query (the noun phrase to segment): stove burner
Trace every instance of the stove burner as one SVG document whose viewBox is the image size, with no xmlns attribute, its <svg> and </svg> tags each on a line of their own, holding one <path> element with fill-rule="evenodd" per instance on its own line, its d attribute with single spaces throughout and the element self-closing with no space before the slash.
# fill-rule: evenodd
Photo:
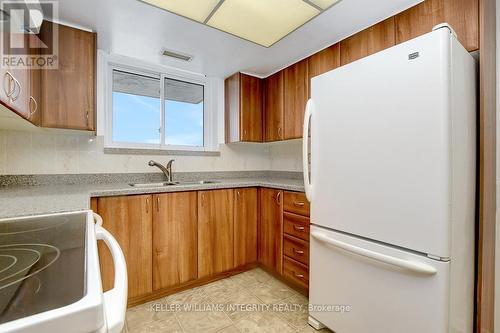
<svg viewBox="0 0 500 333">
<path fill-rule="evenodd" d="M 11 255 L 0 255 L 0 267 L 4 266 L 4 263 L 1 261 L 4 260 L 6 258 L 12 260 L 12 262 L 11 263 L 0 270 L 0 274 L 9 269 L 14 265 L 15 265 L 17 261 L 18 261 L 16 257 Z"/>
<path fill-rule="evenodd" d="M 28 221 L 24 221 L 13 225 L 9 224 L 7 228 L 3 228 L 0 222 L 0 236 L 4 236 L 11 235 L 37 232 L 45 230 L 59 227 L 67 223 L 70 220 L 66 217 L 62 218 L 55 224 L 53 220 L 49 219 L 34 222 Z M 5 232 L 4 229 L 8 229 Z"/>
<path fill-rule="evenodd" d="M 60 257 L 60 250 L 56 247 L 48 244 L 27 243 L 23 244 L 18 244 L 0 245 L 0 258 L 11 260 L 11 262 L 0 268 L 0 290 L 21 282 L 22 281 L 44 270 L 54 263 Z M 3 266 L 3 262 L 4 260 L 0 259 L 0 263 Z M 34 266 L 35 270 L 31 271 Z M 49 259 L 46 257 L 52 257 Z"/>
</svg>

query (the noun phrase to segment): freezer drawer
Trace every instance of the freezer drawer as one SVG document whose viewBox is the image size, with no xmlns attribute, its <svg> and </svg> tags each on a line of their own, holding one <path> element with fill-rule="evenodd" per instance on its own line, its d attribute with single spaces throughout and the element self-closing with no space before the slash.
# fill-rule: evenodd
<svg viewBox="0 0 500 333">
<path fill-rule="evenodd" d="M 451 263 L 433 260 L 421 255 L 342 234 L 311 225 L 310 292 L 310 304 L 315 305 L 339 305 L 350 306 L 343 313 L 318 308 L 310 310 L 310 315 L 337 333 L 364 333 L 368 332 L 381 333 L 439 333 L 448 332 L 449 267 Z"/>
</svg>

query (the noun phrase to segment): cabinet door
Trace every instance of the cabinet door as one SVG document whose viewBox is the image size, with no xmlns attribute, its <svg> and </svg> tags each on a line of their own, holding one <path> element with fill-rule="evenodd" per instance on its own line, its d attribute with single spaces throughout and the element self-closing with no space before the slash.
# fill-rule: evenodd
<svg viewBox="0 0 500 333">
<path fill-rule="evenodd" d="M 94 130 L 95 104 L 96 43 L 96 34 L 62 25 L 57 25 L 58 33 L 58 68 L 54 70 L 43 70 L 41 74 L 41 84 L 42 90 L 41 95 L 42 127 L 88 130 Z M 56 24 L 45 20 L 42 25 L 40 34 L 42 41 L 52 34 L 52 29 L 56 28 Z"/>
<path fill-rule="evenodd" d="M 153 198 L 154 213 L 153 220 L 153 289 L 156 290 L 175 286 L 197 278 L 197 196 L 196 192 L 179 192 L 154 195 Z"/>
<path fill-rule="evenodd" d="M 310 80 L 314 77 L 327 72 L 336 68 L 340 67 L 340 45 L 341 44 L 337 43 L 316 53 L 309 57 L 308 64 L 308 73 Z"/>
<path fill-rule="evenodd" d="M 282 271 L 282 222 L 283 208 L 282 201 L 283 193 L 279 190 L 264 188 L 260 188 L 260 212 L 259 245 L 259 262 L 266 267 L 279 273 Z"/>
<path fill-rule="evenodd" d="M 102 198 L 98 198 L 97 205 L 98 214 L 103 218 L 103 226 L 107 230 L 116 238 L 124 254 L 127 266 L 128 282 L 128 298 L 132 298 L 146 295 L 152 292 L 152 199 L 151 195 L 138 195 L 136 196 L 106 197 Z M 113 262 L 108 249 L 103 244 L 99 244 L 99 253 L 101 273 L 103 284 L 103 288 L 105 291 L 113 288 L 114 275 Z"/>
<path fill-rule="evenodd" d="M 262 123 L 263 119 L 262 90 L 262 79 L 243 74 L 240 74 L 240 141 L 253 142 L 262 142 L 263 138 L 263 128 Z"/>
<path fill-rule="evenodd" d="M 10 99 L 6 96 L 9 94 L 11 88 L 10 85 L 10 81 L 6 75 L 8 70 L 7 66 L 3 64 L 3 60 L 1 63 L 0 61 L 0 96 L 0 100 L 3 104 L 8 105 Z M 8 40 L 9 36 L 9 32 L 2 29 L 0 32 L 1 41 L 0 42 L 5 44 L 5 41 Z M 3 50 L 3 46 L 2 48 L 2 56 L 6 56 L 5 52 Z"/>
<path fill-rule="evenodd" d="M 396 32 L 396 43 L 401 43 L 431 31 L 434 26 L 441 23 L 447 22 L 455 31 L 461 44 L 469 51 L 474 51 L 479 49 L 479 0 L 427 0 L 395 16 Z"/>
<path fill-rule="evenodd" d="M 233 220 L 233 189 L 228 190 L 198 191 L 198 278 L 210 276 L 232 269 L 234 266 L 233 245 L 234 247 Z"/>
<path fill-rule="evenodd" d="M 262 79 L 241 73 L 237 73 L 225 79 L 225 136 L 226 143 L 243 141 L 248 142 L 263 142 L 263 126 Z"/>
<path fill-rule="evenodd" d="M 8 77 L 2 76 L 7 91 L 13 92 L 10 97 L 5 99 L 5 100 L 11 109 L 21 116 L 26 119 L 30 119 L 31 117 L 30 107 L 32 103 L 30 98 L 31 90 L 31 69 L 19 66 L 8 66 L 3 73 L 8 72 Z M 23 54 L 19 53 L 18 57 L 23 57 L 30 54 L 29 35 L 22 33 L 12 33 L 7 35 L 9 45 L 15 45 L 19 49 L 23 48 Z M 5 90 L 1 94 L 5 96 Z"/>
<path fill-rule="evenodd" d="M 234 189 L 234 204 L 234 266 L 237 267 L 256 262 L 257 260 L 257 241 L 258 207 L 258 190 L 255 188 L 247 188 L 245 189 Z"/>
<path fill-rule="evenodd" d="M 266 142 L 277 141 L 283 140 L 284 116 L 284 75 L 283 70 L 274 74 L 265 79 L 264 84 L 264 134 Z"/>
<path fill-rule="evenodd" d="M 394 16 L 388 19 L 366 29 L 356 34 L 341 41 L 340 43 L 341 65 L 344 65 L 395 45 L 395 29 Z"/>
<path fill-rule="evenodd" d="M 305 108 L 309 95 L 308 59 L 305 59 L 291 66 L 287 67 L 284 71 L 284 119 L 285 117 L 284 126 L 284 140 L 298 138 L 302 137 L 303 131 L 303 123 Z"/>
</svg>

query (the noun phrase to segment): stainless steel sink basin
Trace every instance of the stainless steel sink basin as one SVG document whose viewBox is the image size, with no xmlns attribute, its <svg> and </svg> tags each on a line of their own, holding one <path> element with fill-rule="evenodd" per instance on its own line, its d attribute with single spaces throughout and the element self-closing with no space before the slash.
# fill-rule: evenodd
<svg viewBox="0 0 500 333">
<path fill-rule="evenodd" d="M 185 184 L 211 184 L 220 183 L 220 181 L 210 180 L 201 180 L 199 181 L 188 182 Z"/>
<path fill-rule="evenodd" d="M 129 185 L 133 187 L 142 188 L 150 188 L 163 187 L 179 185 L 192 185 L 201 184 L 199 185 L 207 184 L 211 184 L 220 183 L 220 181 L 210 180 L 199 180 L 201 181 L 197 181 L 175 182 L 167 182 L 145 183 L 130 183 Z"/>
<path fill-rule="evenodd" d="M 156 187 L 162 187 L 178 185 L 180 183 L 176 182 L 159 182 L 155 183 L 130 183 L 129 185 L 133 187 L 143 188 Z"/>
<path fill-rule="evenodd" d="M 210 180 L 201 180 L 199 181 L 191 181 L 179 182 L 179 185 L 196 185 L 211 184 L 220 183 L 220 181 Z"/>
</svg>

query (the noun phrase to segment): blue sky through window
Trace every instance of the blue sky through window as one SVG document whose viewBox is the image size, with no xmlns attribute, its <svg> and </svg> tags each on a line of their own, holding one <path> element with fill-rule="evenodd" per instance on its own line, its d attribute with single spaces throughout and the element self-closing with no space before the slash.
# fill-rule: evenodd
<svg viewBox="0 0 500 333">
<path fill-rule="evenodd" d="M 196 104 L 166 100 L 165 103 L 165 122 L 166 144 L 171 145 L 203 146 L 203 141 L 204 137 L 203 132 L 203 102 Z"/>
<path fill-rule="evenodd" d="M 120 142 L 143 143 L 160 144 L 160 99 L 156 98 L 129 94 L 118 92 L 113 92 L 113 142 Z"/>
</svg>

